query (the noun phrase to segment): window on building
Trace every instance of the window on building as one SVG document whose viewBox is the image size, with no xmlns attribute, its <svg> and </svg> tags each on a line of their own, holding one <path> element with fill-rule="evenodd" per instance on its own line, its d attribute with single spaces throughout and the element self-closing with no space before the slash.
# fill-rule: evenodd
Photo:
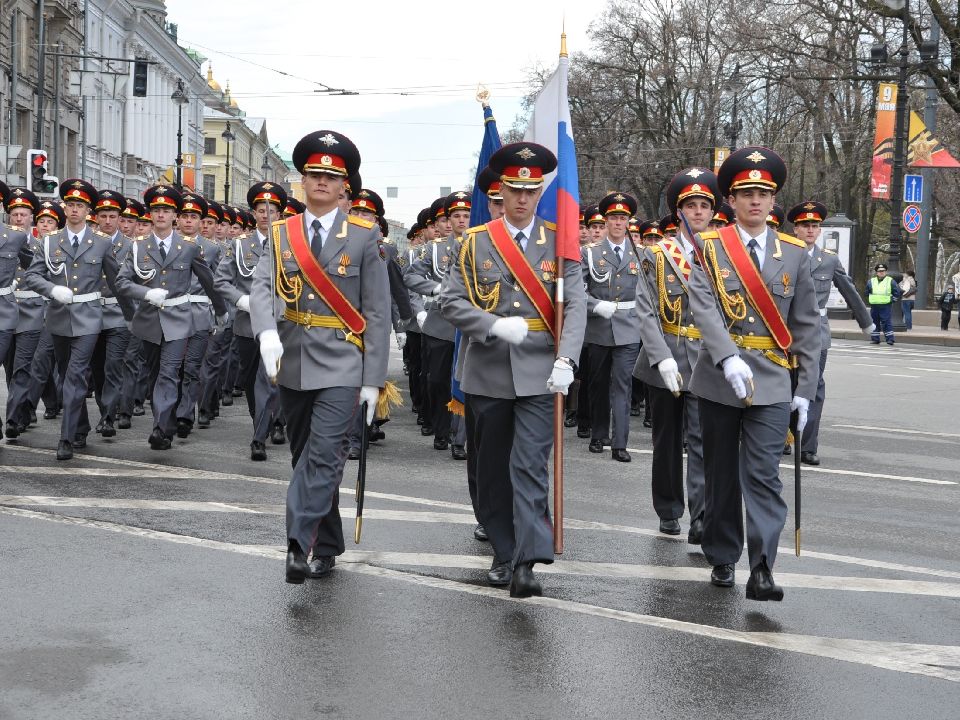
<svg viewBox="0 0 960 720">
<path fill-rule="evenodd" d="M 204 140 L 204 154 L 209 155 L 217 155 L 217 141 L 215 137 L 206 137 Z"/>
<path fill-rule="evenodd" d="M 203 181 L 202 185 L 203 189 L 203 195 L 207 198 L 213 199 L 216 194 L 216 178 L 214 174 L 205 173 L 203 176 Z"/>
</svg>

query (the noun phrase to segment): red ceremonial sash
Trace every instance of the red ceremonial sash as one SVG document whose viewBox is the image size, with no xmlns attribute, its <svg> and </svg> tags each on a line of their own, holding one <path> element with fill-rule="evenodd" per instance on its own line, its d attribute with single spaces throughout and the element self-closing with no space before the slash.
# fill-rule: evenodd
<svg viewBox="0 0 960 720">
<path fill-rule="evenodd" d="M 769 290 L 752 260 L 735 225 L 722 228 L 718 231 L 721 244 L 743 285 L 751 303 L 758 313 L 780 349 L 787 351 L 792 343 L 792 336 Z"/>
<path fill-rule="evenodd" d="M 524 292 L 536 309 L 541 318 L 555 337 L 555 309 L 552 299 L 518 245 L 507 229 L 504 220 L 500 218 L 484 225 L 495 248 Z"/>
<path fill-rule="evenodd" d="M 683 276 L 684 284 L 689 282 L 691 266 L 678 243 L 673 239 L 668 237 L 658 243 L 667 256 L 676 272 Z"/>
<path fill-rule="evenodd" d="M 285 224 L 289 246 L 306 280 L 319 296 L 333 311 L 351 333 L 359 335 L 365 331 L 365 320 L 358 310 L 354 307 L 333 282 L 314 256 L 306 237 L 303 214 L 297 214 L 286 219 Z"/>
</svg>

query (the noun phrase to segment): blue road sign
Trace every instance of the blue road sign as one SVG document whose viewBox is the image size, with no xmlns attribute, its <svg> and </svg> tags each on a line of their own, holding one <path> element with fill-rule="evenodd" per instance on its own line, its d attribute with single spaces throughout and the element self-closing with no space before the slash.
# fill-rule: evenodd
<svg viewBox="0 0 960 720">
<path fill-rule="evenodd" d="M 902 217 L 903 225 L 907 232 L 912 234 L 917 232 L 919 230 L 922 223 L 922 214 L 920 208 L 915 205 L 908 205 L 905 209 Z"/>
<path fill-rule="evenodd" d="M 909 174 L 904 176 L 904 184 L 903 201 L 907 203 L 921 203 L 923 200 L 923 175 L 911 175 Z"/>
</svg>

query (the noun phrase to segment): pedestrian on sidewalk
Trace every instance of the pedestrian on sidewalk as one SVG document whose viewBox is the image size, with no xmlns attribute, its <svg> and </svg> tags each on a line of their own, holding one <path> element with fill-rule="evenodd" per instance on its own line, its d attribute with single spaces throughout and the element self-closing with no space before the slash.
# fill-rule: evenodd
<svg viewBox="0 0 960 720">
<path fill-rule="evenodd" d="M 904 275 L 900 283 L 900 288 L 902 292 L 902 298 L 901 303 L 906 330 L 912 330 L 912 314 L 915 304 L 915 299 L 917 287 L 914 270 L 907 270 Z"/>
<path fill-rule="evenodd" d="M 953 284 L 948 284 L 945 290 L 941 295 L 938 303 L 941 311 L 941 329 L 945 331 L 948 330 L 950 320 L 953 307 L 956 301 L 955 288 Z"/>
<path fill-rule="evenodd" d="M 871 315 L 874 325 L 874 330 L 871 336 L 871 342 L 879 345 L 881 330 L 888 345 L 894 345 L 894 334 L 891 319 L 891 303 L 900 298 L 901 292 L 899 284 L 893 281 L 892 277 L 887 275 L 887 267 L 883 263 L 875 265 L 875 277 L 869 279 L 867 283 L 868 301 L 871 307 Z"/>
</svg>

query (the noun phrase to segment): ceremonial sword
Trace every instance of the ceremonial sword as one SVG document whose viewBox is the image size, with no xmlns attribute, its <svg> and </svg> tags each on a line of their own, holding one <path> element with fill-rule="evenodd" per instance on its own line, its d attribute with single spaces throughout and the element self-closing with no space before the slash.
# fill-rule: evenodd
<svg viewBox="0 0 960 720">
<path fill-rule="evenodd" d="M 359 408 L 362 424 L 360 453 L 356 488 L 355 493 L 357 507 L 356 511 L 354 536 L 355 544 L 359 544 L 362 531 L 362 516 L 364 500 L 367 456 L 369 441 L 369 426 L 366 421 L 366 417 L 368 402 L 362 402 Z"/>
</svg>

